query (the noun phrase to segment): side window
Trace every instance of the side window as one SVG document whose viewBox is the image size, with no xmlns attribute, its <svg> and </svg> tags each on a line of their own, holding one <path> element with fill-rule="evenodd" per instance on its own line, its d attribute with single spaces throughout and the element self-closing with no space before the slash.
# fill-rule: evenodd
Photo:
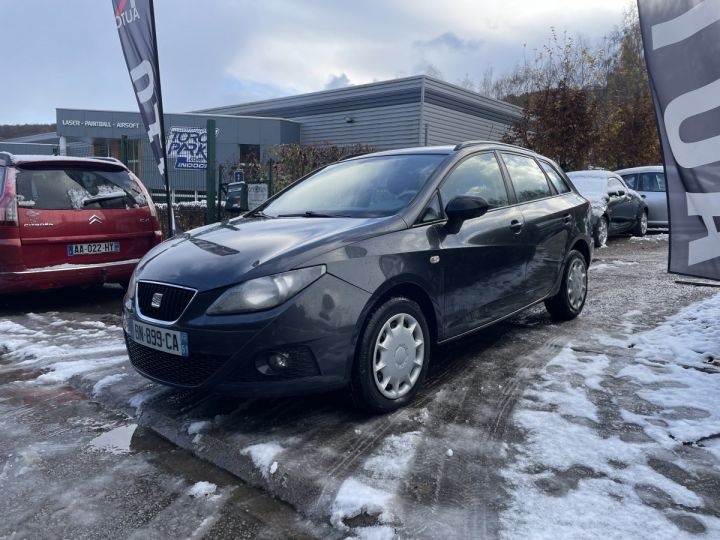
<svg viewBox="0 0 720 540">
<path fill-rule="evenodd" d="M 507 205 L 509 201 L 506 188 L 499 165 L 493 153 L 484 153 L 467 158 L 451 172 L 440 188 L 443 204 L 447 204 L 452 199 L 459 196 L 469 196 L 482 197 L 489 203 L 490 207 L 498 207 Z"/>
<path fill-rule="evenodd" d="M 566 193 L 570 191 L 570 189 L 560 174 L 548 163 L 544 161 L 540 160 L 540 163 L 543 169 L 546 173 L 558 193 L 561 194 Z"/>
<path fill-rule="evenodd" d="M 636 190 L 640 190 L 640 186 L 638 184 L 638 176 L 634 174 L 629 174 L 631 175 L 623 175 L 622 177 L 623 179 L 630 189 Z"/>
<path fill-rule="evenodd" d="M 4 188 L 5 172 L 6 168 L 4 167 L 0 167 L 0 194 L 3 192 Z"/>
<path fill-rule="evenodd" d="M 503 153 L 502 155 L 514 186 L 517 197 L 519 202 L 526 202 L 550 196 L 552 194 L 545 175 L 533 158 L 514 154 L 509 154 Z"/>
<path fill-rule="evenodd" d="M 443 213 L 441 209 L 439 198 L 438 194 L 436 193 L 428 204 L 423 212 L 418 219 L 416 223 L 419 224 L 434 222 L 443 218 Z"/>
<path fill-rule="evenodd" d="M 665 175 L 662 173 L 644 173 L 641 175 L 642 181 L 642 191 L 651 192 L 662 192 L 666 191 L 665 179 Z"/>
</svg>

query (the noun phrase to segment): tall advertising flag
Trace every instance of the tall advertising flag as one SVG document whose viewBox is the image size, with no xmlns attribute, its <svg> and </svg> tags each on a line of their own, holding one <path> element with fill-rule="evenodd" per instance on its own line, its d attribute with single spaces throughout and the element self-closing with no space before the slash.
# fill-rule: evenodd
<svg viewBox="0 0 720 540">
<path fill-rule="evenodd" d="M 141 115 L 159 171 L 164 180 L 168 206 L 168 225 L 171 237 L 174 233 L 174 219 L 170 197 L 170 190 L 166 159 L 164 122 L 155 26 L 153 0 L 112 0 L 116 24 L 121 44 Z"/>
<path fill-rule="evenodd" d="M 669 272 L 720 280 L 720 139 L 720 0 L 637 0 L 646 60 L 659 130 L 667 180 L 670 218 L 670 249 Z"/>
</svg>

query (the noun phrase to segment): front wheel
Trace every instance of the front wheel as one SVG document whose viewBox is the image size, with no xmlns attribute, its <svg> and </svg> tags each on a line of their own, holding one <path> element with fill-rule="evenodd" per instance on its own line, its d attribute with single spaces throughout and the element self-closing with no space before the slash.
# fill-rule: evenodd
<svg viewBox="0 0 720 540">
<path fill-rule="evenodd" d="M 411 402 L 423 383 L 428 366 L 431 345 L 428 327 L 422 311 L 418 304 L 408 298 L 396 297 L 390 299 L 373 311 L 361 336 L 351 384 L 354 398 L 363 408 L 376 413 L 384 413 L 393 411 Z"/>
<path fill-rule="evenodd" d="M 545 305 L 552 318 L 556 320 L 569 320 L 573 319 L 579 315 L 583 308 L 586 300 L 588 279 L 586 259 L 578 251 L 572 250 L 569 256 L 564 269 L 562 281 L 559 292 L 554 296 L 545 300 Z"/>
<path fill-rule="evenodd" d="M 638 219 L 632 232 L 633 236 L 642 237 L 646 235 L 648 228 L 648 215 L 647 211 L 643 211 Z"/>
</svg>

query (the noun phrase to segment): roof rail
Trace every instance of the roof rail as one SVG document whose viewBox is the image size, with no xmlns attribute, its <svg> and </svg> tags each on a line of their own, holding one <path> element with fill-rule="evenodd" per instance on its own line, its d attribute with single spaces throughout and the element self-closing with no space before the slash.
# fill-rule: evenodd
<svg viewBox="0 0 720 540">
<path fill-rule="evenodd" d="M 512 148 L 519 148 L 515 145 L 495 141 L 481 140 L 472 140 L 459 143 L 454 147 L 454 151 L 458 151 L 469 147 L 483 145 L 493 145 L 504 146 Z"/>
<path fill-rule="evenodd" d="M 92 156 L 92 159 L 100 160 L 105 161 L 111 162 L 120 165 L 125 166 L 123 162 L 120 160 L 116 158 L 108 156 Z"/>
<path fill-rule="evenodd" d="M 1 159 L 5 160 L 8 164 L 12 164 L 14 162 L 14 158 L 13 154 L 7 151 L 0 151 L 0 159 Z"/>
</svg>

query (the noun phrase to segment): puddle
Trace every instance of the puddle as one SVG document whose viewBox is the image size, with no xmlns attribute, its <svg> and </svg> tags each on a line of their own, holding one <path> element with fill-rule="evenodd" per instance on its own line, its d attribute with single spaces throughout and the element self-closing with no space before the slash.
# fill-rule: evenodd
<svg viewBox="0 0 720 540">
<path fill-rule="evenodd" d="M 90 441 L 88 446 L 95 450 L 107 452 L 118 455 L 130 453 L 131 439 L 137 428 L 137 424 L 131 424 L 119 427 L 102 434 Z"/>
</svg>

